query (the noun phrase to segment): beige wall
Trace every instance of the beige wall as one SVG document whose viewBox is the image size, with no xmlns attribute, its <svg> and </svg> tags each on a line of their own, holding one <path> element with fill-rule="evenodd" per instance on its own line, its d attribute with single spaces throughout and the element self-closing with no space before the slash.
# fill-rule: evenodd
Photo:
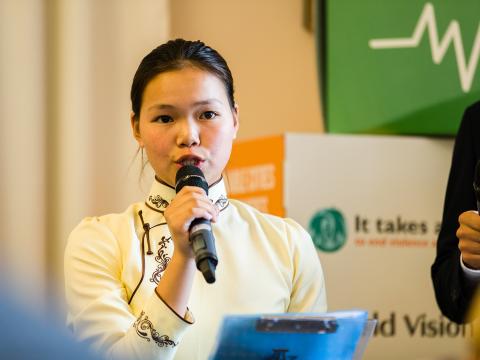
<svg viewBox="0 0 480 360">
<path fill-rule="evenodd" d="M 83 217 L 123 211 L 132 202 L 144 198 L 144 190 L 148 191 L 152 177 L 147 170 L 143 189 L 139 180 L 140 168 L 138 161 L 131 165 L 137 146 L 130 132 L 130 85 L 135 71 L 143 56 L 154 47 L 168 39 L 169 23 L 169 0 L 0 0 L 0 115 L 2 119 L 0 133 L 1 196 L 0 207 L 0 278 L 7 278 L 14 286 L 15 294 L 27 303 L 42 307 L 48 294 L 50 305 L 62 302 L 63 249 L 69 233 Z"/>
<path fill-rule="evenodd" d="M 1 199 L 0 204 L 0 279 L 7 280 L 23 295 L 22 299 L 26 302 L 42 302 L 46 280 L 45 272 L 46 266 L 45 254 L 46 226 L 46 216 L 45 212 L 46 198 L 45 190 L 46 182 L 46 159 L 45 148 L 46 142 L 45 91 L 45 32 L 44 9 L 40 1 L 18 0 L 0 0 L 0 7 L 0 154 L 1 173 L 0 178 Z"/>
<path fill-rule="evenodd" d="M 173 0 L 171 4 L 171 36 L 195 40 L 200 39 L 220 52 L 226 59 L 233 73 L 236 89 L 236 100 L 240 107 L 240 127 L 239 138 L 249 138 L 292 131 L 297 132 L 323 132 L 323 120 L 321 115 L 317 79 L 314 35 L 306 31 L 302 25 L 303 0 L 245 0 L 241 1 L 225 0 Z"/>
</svg>

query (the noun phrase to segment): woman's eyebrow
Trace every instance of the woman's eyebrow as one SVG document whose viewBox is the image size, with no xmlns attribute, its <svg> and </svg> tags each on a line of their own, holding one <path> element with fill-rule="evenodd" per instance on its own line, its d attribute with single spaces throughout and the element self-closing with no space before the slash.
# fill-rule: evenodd
<svg viewBox="0 0 480 360">
<path fill-rule="evenodd" d="M 216 103 L 222 105 L 222 102 L 219 100 L 215 98 L 210 98 L 212 99 L 208 99 L 200 101 L 195 102 L 192 104 L 196 106 L 201 105 L 207 105 L 212 103 Z"/>
<path fill-rule="evenodd" d="M 169 104 L 154 104 L 145 109 L 148 111 L 161 109 L 161 110 L 165 109 L 169 110 L 176 109 L 177 107 L 173 105 Z M 222 106 L 222 102 L 220 100 L 213 98 L 209 98 L 211 99 L 202 100 L 194 102 L 192 105 L 193 106 L 209 105 L 213 103 L 215 103 Z"/>
<path fill-rule="evenodd" d="M 168 104 L 153 104 L 147 108 L 147 111 L 159 109 L 175 109 L 175 106 Z"/>
</svg>

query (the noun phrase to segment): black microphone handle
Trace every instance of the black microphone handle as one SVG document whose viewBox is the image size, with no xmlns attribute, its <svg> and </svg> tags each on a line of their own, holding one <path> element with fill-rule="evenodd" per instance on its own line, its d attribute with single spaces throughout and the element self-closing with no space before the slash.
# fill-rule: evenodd
<svg viewBox="0 0 480 360">
<path fill-rule="evenodd" d="M 475 169 L 473 187 L 476 198 L 477 210 L 480 215 L 480 159 L 478 159 L 476 164 Z"/>
<path fill-rule="evenodd" d="M 205 219 L 194 219 L 190 225 L 189 232 L 189 239 L 195 258 L 197 269 L 201 271 L 207 283 L 211 283 L 215 282 L 215 271 L 218 261 L 216 254 L 215 244 L 210 221 Z M 192 165 L 185 165 L 177 171 L 175 182 L 175 189 L 178 194 L 184 186 L 194 186 L 202 188 L 208 196 L 208 184 L 201 169 Z"/>
<path fill-rule="evenodd" d="M 207 283 L 211 283 L 215 282 L 215 270 L 218 263 L 218 259 L 216 255 L 215 242 L 212 232 L 210 221 L 200 218 L 192 220 L 189 233 L 189 238 L 195 257 L 196 266 L 199 271 L 201 271 Z"/>
<path fill-rule="evenodd" d="M 476 197 L 476 201 L 477 211 L 480 216 L 480 188 L 476 186 L 475 182 L 473 185 L 474 189 L 475 197 Z"/>
</svg>

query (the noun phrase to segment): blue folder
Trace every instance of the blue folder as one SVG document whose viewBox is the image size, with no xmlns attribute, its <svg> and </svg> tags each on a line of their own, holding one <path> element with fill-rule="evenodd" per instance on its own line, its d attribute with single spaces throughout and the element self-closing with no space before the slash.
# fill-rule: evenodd
<svg viewBox="0 0 480 360">
<path fill-rule="evenodd" d="M 231 360 L 250 359 L 275 360 L 294 360 L 312 359 L 321 360 L 326 359 L 345 360 L 360 359 L 376 323 L 368 318 L 368 312 L 359 310 L 308 314 L 302 313 L 271 314 L 255 315 L 231 315 L 224 317 L 217 339 L 211 360 L 227 359 Z"/>
</svg>

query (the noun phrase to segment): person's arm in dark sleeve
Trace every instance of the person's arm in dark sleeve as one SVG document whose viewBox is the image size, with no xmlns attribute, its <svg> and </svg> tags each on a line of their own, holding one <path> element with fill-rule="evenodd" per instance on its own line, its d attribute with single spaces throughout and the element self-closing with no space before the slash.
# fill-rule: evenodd
<svg viewBox="0 0 480 360">
<path fill-rule="evenodd" d="M 472 185 L 474 177 L 474 173 L 479 147 L 474 141 L 480 142 L 480 134 L 478 127 L 480 112 L 480 102 L 466 109 L 456 138 L 445 198 L 441 229 L 438 237 L 436 258 L 431 268 L 431 273 L 437 302 L 443 314 L 453 321 L 460 323 L 465 322 L 465 316 L 476 288 L 475 284 L 467 279 L 460 264 L 460 251 L 458 247 L 459 241 L 456 234 L 459 225 L 458 220 L 459 215 L 467 210 L 476 210 L 476 203 Z M 479 138 L 474 140 L 475 136 Z"/>
</svg>

